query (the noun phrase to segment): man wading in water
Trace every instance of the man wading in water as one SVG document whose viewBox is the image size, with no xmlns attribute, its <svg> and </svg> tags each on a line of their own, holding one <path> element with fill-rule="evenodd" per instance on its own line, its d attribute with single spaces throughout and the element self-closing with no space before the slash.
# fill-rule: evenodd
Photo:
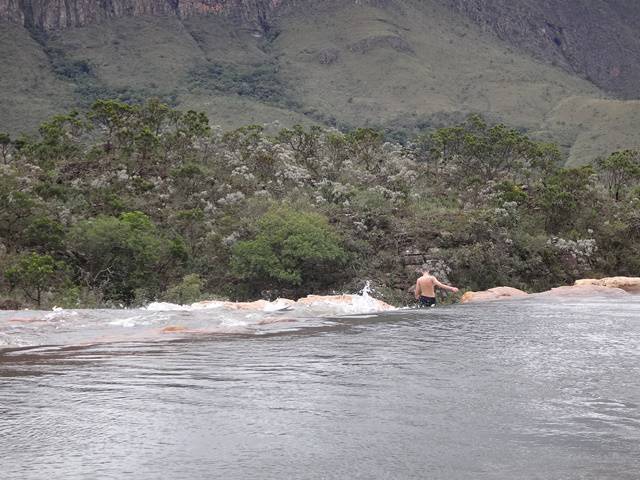
<svg viewBox="0 0 640 480">
<path fill-rule="evenodd" d="M 444 284 L 437 280 L 437 278 L 430 274 L 428 270 L 422 270 L 422 276 L 417 280 L 415 288 L 415 298 L 418 300 L 420 308 L 432 307 L 436 305 L 435 288 L 437 287 L 454 292 L 452 293 L 458 292 L 458 288 Z"/>
</svg>

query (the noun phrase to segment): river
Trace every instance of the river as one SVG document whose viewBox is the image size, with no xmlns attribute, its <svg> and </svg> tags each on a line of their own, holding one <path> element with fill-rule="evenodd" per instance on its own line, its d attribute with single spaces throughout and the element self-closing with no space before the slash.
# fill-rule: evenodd
<svg viewBox="0 0 640 480">
<path fill-rule="evenodd" d="M 41 479 L 174 479 L 594 479 L 637 480 L 640 476 L 640 298 L 532 299 L 377 313 L 314 309 L 270 313 L 156 308 L 136 310 L 59 310 L 51 312 L 0 312 L 0 479 Z"/>
</svg>

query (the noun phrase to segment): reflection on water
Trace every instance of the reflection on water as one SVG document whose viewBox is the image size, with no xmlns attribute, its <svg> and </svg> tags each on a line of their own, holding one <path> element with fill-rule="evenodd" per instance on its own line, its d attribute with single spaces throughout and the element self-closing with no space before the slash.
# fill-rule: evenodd
<svg viewBox="0 0 640 480">
<path fill-rule="evenodd" d="M 0 314 L 0 439 L 2 478 L 29 479 L 252 479 L 278 478 L 505 479 L 525 478 L 638 479 L 640 458 L 640 298 L 629 300 L 550 301 L 537 299 L 368 315 L 342 316 L 316 310 L 281 312 L 141 311 L 13 312 Z M 169 325 L 180 329 L 163 331 Z"/>
</svg>

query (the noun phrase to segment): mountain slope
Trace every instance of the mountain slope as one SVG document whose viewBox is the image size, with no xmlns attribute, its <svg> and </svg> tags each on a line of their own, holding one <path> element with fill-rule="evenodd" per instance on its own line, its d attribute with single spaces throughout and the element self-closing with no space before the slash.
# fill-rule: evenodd
<svg viewBox="0 0 640 480">
<path fill-rule="evenodd" d="M 33 129 L 48 115 L 107 96 L 133 100 L 155 95 L 179 107 L 203 110 L 226 128 L 248 123 L 321 123 L 346 127 L 367 125 L 408 133 L 457 120 L 469 112 L 478 112 L 563 144 L 573 163 L 582 163 L 611 150 L 638 146 L 638 139 L 631 124 L 638 116 L 638 102 L 614 100 L 580 74 L 580 52 L 573 47 L 555 53 L 556 40 L 536 41 L 536 28 L 558 2 L 544 1 L 533 7 L 523 0 L 500 2 L 437 0 L 382 0 L 367 2 L 244 0 L 220 1 L 110 0 L 98 3 L 87 0 L 54 4 L 45 0 L 33 0 L 30 15 L 24 15 L 13 0 L 0 0 L 0 15 L 14 22 L 4 22 L 0 39 L 1 54 L 0 129 L 16 132 Z M 552 24 L 566 23 L 560 45 L 571 45 L 576 31 L 565 7 L 558 8 Z M 597 0 L 622 16 L 626 10 L 612 0 Z M 580 2 L 577 11 L 596 19 L 595 10 Z"/>
<path fill-rule="evenodd" d="M 61 79 L 52 71 L 49 59 L 41 45 L 36 42 L 25 28 L 16 24 L 0 20 L 0 130 L 7 130 L 16 133 L 22 130 L 34 128 L 43 120 L 54 113 L 70 108 L 75 101 L 72 93 L 73 86 Z"/>
</svg>

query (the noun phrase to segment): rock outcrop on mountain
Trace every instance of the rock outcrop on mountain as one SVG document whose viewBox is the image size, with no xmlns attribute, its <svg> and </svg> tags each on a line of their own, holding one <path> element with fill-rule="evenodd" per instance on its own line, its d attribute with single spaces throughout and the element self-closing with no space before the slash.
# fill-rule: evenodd
<svg viewBox="0 0 640 480">
<path fill-rule="evenodd" d="M 10 0 L 0 0 L 0 17 L 19 23 L 27 27 L 43 31 L 51 31 L 85 26 L 112 18 L 144 16 L 145 15 L 173 15 L 183 18 L 199 15 L 224 15 L 255 23 L 259 26 L 267 26 L 274 12 L 302 3 L 306 0 L 99 0 L 32 0 L 28 1 Z"/>
<path fill-rule="evenodd" d="M 620 0 L 459 0 L 444 0 L 448 5 L 494 33 L 503 40 L 546 61 L 555 63 L 581 75 L 602 88 L 628 98 L 637 98 L 640 94 L 640 37 L 638 33 L 640 26 L 640 2 Z"/>
<path fill-rule="evenodd" d="M 34 0 L 28 1 L 6 0 L 0 0 L 0 16 L 18 22 L 28 28 L 45 31 L 57 30 L 88 25 L 110 18 L 128 16 L 151 15 L 165 15 L 176 11 L 168 0 L 107 0 L 103 1 L 89 0 Z"/>
</svg>

